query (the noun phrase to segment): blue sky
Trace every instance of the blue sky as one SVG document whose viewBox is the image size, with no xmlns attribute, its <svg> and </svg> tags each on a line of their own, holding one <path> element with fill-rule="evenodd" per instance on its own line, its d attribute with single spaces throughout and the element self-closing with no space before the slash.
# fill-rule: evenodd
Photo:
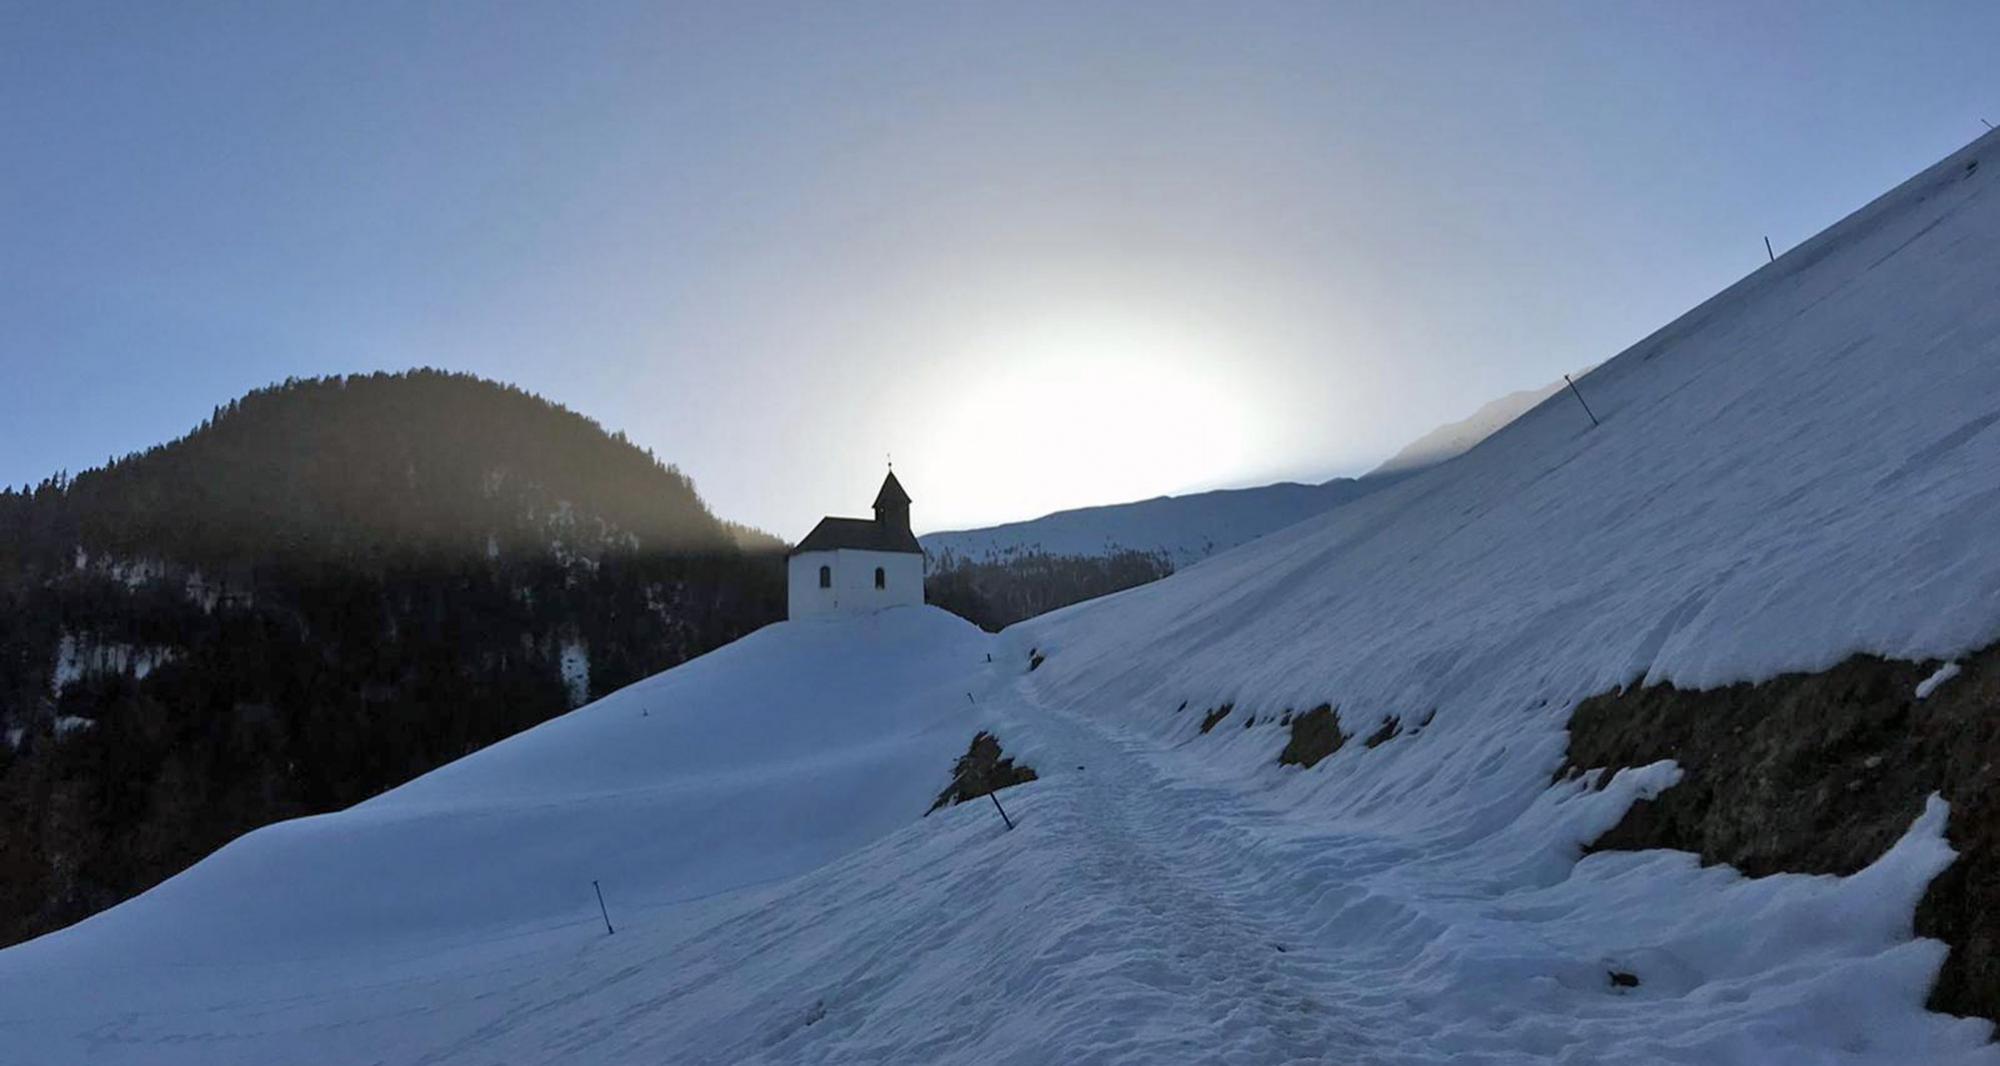
<svg viewBox="0 0 2000 1066">
<path fill-rule="evenodd" d="M 0 6 L 0 483 L 20 484 L 183 434 L 220 402 L 286 376 L 435 365 L 511 381 L 601 420 L 683 467 L 719 512 L 796 539 L 819 514 L 864 511 L 888 453 L 912 492 L 919 529 L 979 523 L 1172 491 L 1356 472 L 1496 395 L 1602 360 L 1757 265 L 1766 233 L 1782 251 L 2000 121 L 2000 6 L 1985 4 L 811 5 L 208 4 Z"/>
</svg>

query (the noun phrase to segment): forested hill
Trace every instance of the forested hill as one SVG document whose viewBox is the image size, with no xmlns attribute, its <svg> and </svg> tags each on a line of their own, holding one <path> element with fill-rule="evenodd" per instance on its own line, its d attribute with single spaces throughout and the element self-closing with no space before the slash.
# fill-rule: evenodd
<svg viewBox="0 0 2000 1066">
<path fill-rule="evenodd" d="M 686 476 L 591 420 L 516 388 L 462 375 L 418 372 L 287 381 L 227 403 L 188 436 L 65 480 L 53 479 L 32 494 L 2 494 L 7 565 L 69 566 L 71 548 L 130 559 L 151 555 L 197 564 L 283 558 L 360 560 L 480 552 L 545 552 L 555 542 L 586 550 L 611 541 L 683 551 L 712 551 L 730 546 L 732 534 L 706 509 Z"/>
<path fill-rule="evenodd" d="M 421 371 L 287 381 L 228 403 L 184 438 L 30 490 L 0 492 L 0 945 L 68 923 L 152 885 L 247 829 L 273 820 L 343 807 L 594 697 L 707 651 L 783 615 L 782 543 L 711 515 L 685 475 L 593 421 L 519 389 L 462 375 Z"/>
</svg>

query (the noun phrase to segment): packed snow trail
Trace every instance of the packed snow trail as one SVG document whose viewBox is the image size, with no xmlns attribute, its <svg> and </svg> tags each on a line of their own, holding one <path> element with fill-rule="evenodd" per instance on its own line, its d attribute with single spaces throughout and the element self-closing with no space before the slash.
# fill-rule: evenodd
<svg viewBox="0 0 2000 1066">
<path fill-rule="evenodd" d="M 1927 1061 L 2000 1062 L 1981 1046 L 1982 1024 L 1932 1017 L 1909 1025 L 1864 1000 L 1936 960 L 1936 947 L 1882 934 L 1906 916 L 1940 854 L 1931 823 L 1904 845 L 1933 864 L 1897 862 L 1851 880 L 1780 878 L 1751 883 L 1676 856 L 1597 856 L 1572 880 L 1520 885 L 1535 823 L 1476 848 L 1419 852 L 1391 839 L 1334 834 L 1223 785 L 1188 783 L 1182 756 L 1103 729 L 1090 716 L 1038 707 L 1016 690 L 986 693 L 998 729 L 1048 776 L 1003 794 L 1021 827 L 1010 834 L 983 802 L 935 816 L 937 830 L 905 832 L 803 880 L 788 896 L 691 945 L 698 969 L 743 985 L 671 1012 L 710 1021 L 661 1045 L 714 1049 L 700 1061 L 859 1063 L 881 1061 L 1127 1063 L 1766 1061 L 1897 1061 L 1912 1048 L 1929 1049 Z M 1806 965 L 1768 973 L 1753 955 L 1775 937 L 1838 921 Z M 1637 781 L 1600 792 L 1572 789 L 1549 802 L 1593 823 L 1618 816 Z M 1705 888 L 1712 901 L 1690 914 L 1662 903 Z M 1726 912 L 1808 887 L 1811 901 Z M 1613 985 L 1612 971 L 1642 974 L 1637 990 Z"/>
</svg>

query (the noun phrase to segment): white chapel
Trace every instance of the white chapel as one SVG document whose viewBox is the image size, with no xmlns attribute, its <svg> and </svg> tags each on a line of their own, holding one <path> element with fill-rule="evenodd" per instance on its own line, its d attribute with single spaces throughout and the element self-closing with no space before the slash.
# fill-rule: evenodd
<svg viewBox="0 0 2000 1066">
<path fill-rule="evenodd" d="M 910 499 L 891 470 L 873 503 L 874 519 L 824 517 L 791 552 L 788 559 L 789 617 L 793 620 L 835 613 L 864 613 L 894 606 L 923 604 L 923 553 L 910 525 Z"/>
</svg>

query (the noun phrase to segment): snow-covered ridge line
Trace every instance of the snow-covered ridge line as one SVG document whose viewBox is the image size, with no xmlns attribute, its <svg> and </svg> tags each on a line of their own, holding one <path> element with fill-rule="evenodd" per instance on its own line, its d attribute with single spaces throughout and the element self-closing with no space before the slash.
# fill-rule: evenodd
<svg viewBox="0 0 2000 1066">
<path fill-rule="evenodd" d="M 1059 511 L 1033 519 L 982 528 L 933 532 L 920 538 L 932 570 L 955 562 L 1002 563 L 1030 554 L 1096 557 L 1131 551 L 1160 556 L 1177 569 L 1331 509 L 1427 467 L 1451 460 L 1565 387 L 1560 381 L 1539 388 L 1518 391 L 1488 402 L 1466 418 L 1432 429 L 1361 478 L 1337 478 L 1317 485 L 1286 482 L 1248 488 L 1228 489 Z"/>
<path fill-rule="evenodd" d="M 1056 512 L 1036 519 L 977 529 L 929 533 L 920 538 L 931 568 L 957 559 L 976 563 L 1003 562 L 1031 553 L 1094 557 L 1131 551 L 1162 556 L 1177 569 L 1311 516 L 1371 491 L 1387 481 L 1341 478 L 1317 486 L 1288 482 L 1251 488 L 1218 490 Z"/>
<path fill-rule="evenodd" d="M 1465 418 L 1438 427 L 1415 440 L 1369 472 L 1368 477 L 1410 473 L 1448 460 L 1464 453 L 1492 434 L 1565 388 L 1566 382 L 1560 380 L 1532 389 L 1518 390 L 1490 401 Z M 1571 376 L 1580 376 L 1590 368 L 1585 368 Z"/>
</svg>

